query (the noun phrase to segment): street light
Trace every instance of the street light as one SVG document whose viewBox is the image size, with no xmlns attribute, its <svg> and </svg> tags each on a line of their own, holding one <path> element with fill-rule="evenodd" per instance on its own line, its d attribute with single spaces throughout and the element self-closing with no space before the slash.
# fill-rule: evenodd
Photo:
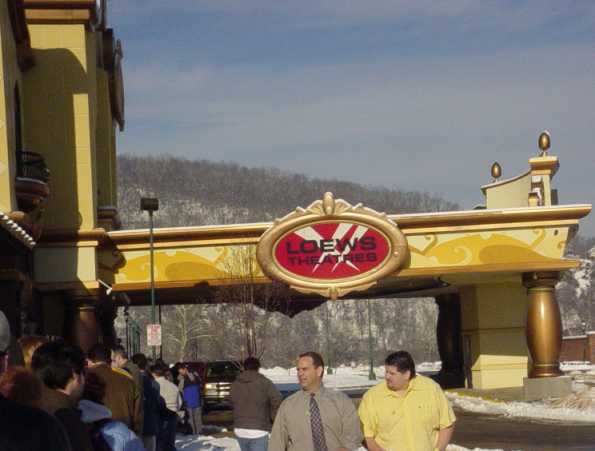
<svg viewBox="0 0 595 451">
<path fill-rule="evenodd" d="M 330 330 L 331 326 L 330 309 L 330 305 L 327 300 L 327 302 L 324 306 L 326 315 L 325 317 L 326 327 L 326 342 L 327 364 L 327 375 L 333 375 L 333 370 L 331 366 L 332 362 L 331 357 L 331 344 L 330 337 L 331 333 Z"/>
<path fill-rule="evenodd" d="M 154 257 L 153 234 L 153 213 L 159 209 L 159 202 L 157 198 L 145 198 L 141 198 L 140 207 L 141 211 L 147 211 L 149 214 L 149 232 L 150 254 L 150 286 L 151 308 L 151 321 L 154 325 L 156 320 L 155 309 L 155 295 L 154 272 Z M 153 362 L 156 358 L 156 351 L 155 346 L 153 346 L 152 352 Z"/>
<path fill-rule="evenodd" d="M 368 327 L 368 341 L 369 363 L 369 380 L 376 380 L 376 376 L 374 370 L 373 349 L 372 326 L 372 314 L 371 303 L 370 299 L 367 299 Z"/>
</svg>

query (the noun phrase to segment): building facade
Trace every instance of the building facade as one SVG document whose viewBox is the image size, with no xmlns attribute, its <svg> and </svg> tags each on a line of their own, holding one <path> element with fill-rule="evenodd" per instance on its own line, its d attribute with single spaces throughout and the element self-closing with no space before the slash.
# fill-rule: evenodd
<svg viewBox="0 0 595 451">
<path fill-rule="evenodd" d="M 86 347 L 102 336 L 113 340 L 109 325 L 115 310 L 98 283 L 100 244 L 105 232 L 120 227 L 116 206 L 116 134 L 124 128 L 124 102 L 121 61 L 123 56 L 120 41 L 115 39 L 113 30 L 106 27 L 106 1 L 60 1 L 8 0 L 0 6 L 2 81 L 0 119 L 5 125 L 0 131 L 0 210 L 6 217 L 7 233 L 2 245 L 0 307 L 8 312 L 15 335 L 30 333 L 71 337 Z"/>
</svg>

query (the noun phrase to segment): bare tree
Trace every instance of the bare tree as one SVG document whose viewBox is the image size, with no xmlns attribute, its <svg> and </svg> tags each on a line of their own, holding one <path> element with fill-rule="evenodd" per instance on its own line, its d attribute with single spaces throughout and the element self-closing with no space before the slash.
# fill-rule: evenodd
<svg viewBox="0 0 595 451">
<path fill-rule="evenodd" d="M 249 356 L 262 357 L 265 353 L 269 344 L 272 313 L 279 305 L 281 301 L 287 299 L 287 290 L 282 284 L 265 282 L 259 268 L 253 246 L 238 246 L 232 250 L 231 256 L 226 261 L 224 268 L 231 282 L 220 288 L 216 297 L 218 302 L 226 303 L 233 314 L 233 325 L 238 347 L 236 354 L 238 358 L 242 360 Z"/>
<path fill-rule="evenodd" d="M 197 340 L 211 338 L 212 334 L 207 332 L 206 319 L 204 314 L 202 305 L 183 304 L 180 305 L 162 307 L 166 313 L 164 316 L 163 331 L 164 344 L 167 348 L 167 354 L 171 357 L 178 361 L 189 360 L 191 348 Z"/>
</svg>

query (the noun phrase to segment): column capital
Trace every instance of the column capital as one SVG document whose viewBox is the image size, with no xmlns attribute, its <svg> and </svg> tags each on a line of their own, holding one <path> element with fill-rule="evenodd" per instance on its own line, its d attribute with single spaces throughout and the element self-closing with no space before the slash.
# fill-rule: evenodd
<svg viewBox="0 0 595 451">
<path fill-rule="evenodd" d="M 530 273 L 523 273 L 523 284 L 529 289 L 533 289 L 537 288 L 542 289 L 552 290 L 559 281 L 559 272 L 534 272 Z"/>
</svg>

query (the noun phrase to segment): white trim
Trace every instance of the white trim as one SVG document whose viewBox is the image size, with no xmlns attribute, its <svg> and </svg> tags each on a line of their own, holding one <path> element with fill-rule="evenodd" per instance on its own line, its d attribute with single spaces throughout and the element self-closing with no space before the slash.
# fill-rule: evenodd
<svg viewBox="0 0 595 451">
<path fill-rule="evenodd" d="M 19 181 L 25 181 L 29 183 L 34 183 L 40 185 L 47 186 L 47 183 L 37 179 L 26 177 L 21 177 L 19 176 L 15 178 Z"/>
<path fill-rule="evenodd" d="M 24 245 L 30 249 L 32 249 L 36 244 L 35 240 L 21 227 L 17 223 L 10 219 L 8 215 L 1 211 L 0 212 L 0 225 L 14 237 L 21 241 Z"/>
<path fill-rule="evenodd" d="M 587 338 L 587 335 L 576 335 L 574 336 L 562 336 L 563 340 L 572 339 L 583 339 Z"/>
</svg>

